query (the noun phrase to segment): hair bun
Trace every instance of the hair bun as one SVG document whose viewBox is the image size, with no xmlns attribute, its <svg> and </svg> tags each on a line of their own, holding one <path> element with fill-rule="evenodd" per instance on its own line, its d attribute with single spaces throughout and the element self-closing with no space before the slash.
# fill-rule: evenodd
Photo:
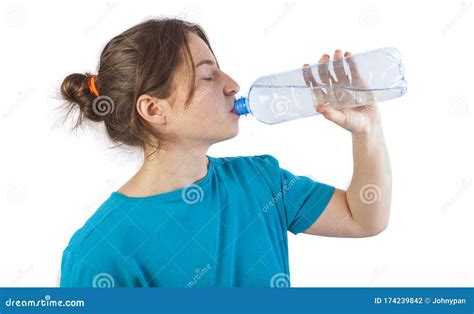
<svg viewBox="0 0 474 314">
<path fill-rule="evenodd" d="M 97 97 L 89 90 L 89 78 L 93 75 L 74 73 L 67 76 L 64 80 L 61 86 L 61 95 L 71 106 L 71 110 L 73 105 L 78 105 L 80 110 L 80 118 L 81 122 L 84 117 L 96 122 L 103 121 L 105 116 L 104 111 L 104 101 L 110 102 L 108 97 L 102 96 Z"/>
</svg>

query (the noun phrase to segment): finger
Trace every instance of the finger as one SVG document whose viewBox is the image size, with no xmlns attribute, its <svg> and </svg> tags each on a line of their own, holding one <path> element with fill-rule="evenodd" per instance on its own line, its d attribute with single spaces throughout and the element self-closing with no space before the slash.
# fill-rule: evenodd
<svg viewBox="0 0 474 314">
<path fill-rule="evenodd" d="M 333 63 L 334 67 L 334 71 L 336 74 L 337 82 L 342 85 L 347 85 L 349 82 L 349 74 L 344 66 L 344 61 L 341 50 L 337 50 L 337 53 L 334 58 L 335 60 Z"/>
<path fill-rule="evenodd" d="M 336 104 L 337 100 L 332 85 L 333 79 L 332 81 L 331 75 L 329 71 L 329 67 L 330 57 L 327 53 L 321 59 L 318 65 L 318 74 L 320 78 L 322 84 L 321 89 L 325 96 L 325 105 L 330 104 Z"/>
<path fill-rule="evenodd" d="M 374 102 L 374 96 L 372 92 L 368 90 L 369 89 L 369 85 L 362 77 L 358 67 L 356 63 L 352 57 L 352 55 L 350 52 L 346 52 L 344 55 L 346 61 L 349 66 L 350 76 L 351 77 L 350 82 L 351 86 L 356 88 L 365 89 L 369 91 L 365 92 L 361 92 L 366 99 L 368 103 Z"/>
<path fill-rule="evenodd" d="M 318 112 L 322 113 L 326 119 L 327 119 L 341 126 L 343 126 L 344 125 L 346 120 L 346 116 L 344 112 L 343 111 L 334 109 L 331 105 L 330 105 L 322 107 L 318 107 Z"/>
<path fill-rule="evenodd" d="M 321 104 L 325 103 L 325 97 L 324 93 L 320 90 L 320 85 L 315 79 L 310 66 L 309 64 L 305 64 L 303 67 L 303 77 L 305 82 L 307 86 L 311 88 L 314 108 Z"/>
<path fill-rule="evenodd" d="M 319 85 L 316 81 L 312 73 L 312 72 L 311 68 L 309 64 L 304 64 L 303 67 L 303 77 L 305 82 L 307 86 L 312 87 L 318 86 Z"/>
<path fill-rule="evenodd" d="M 334 72 L 335 78 L 331 75 L 332 83 L 332 88 L 335 98 L 334 106 L 339 107 L 339 104 L 343 106 L 346 100 L 346 93 L 342 86 L 347 85 L 348 81 L 343 65 L 343 60 L 342 51 L 338 49 L 334 53 L 334 59 L 332 63 L 333 68 Z"/>
<path fill-rule="evenodd" d="M 360 80 L 360 73 L 357 65 L 354 60 L 353 61 L 352 55 L 350 52 L 346 52 L 344 55 L 344 56 L 346 59 L 346 61 L 349 66 L 351 81 L 358 80 Z"/>
<path fill-rule="evenodd" d="M 320 59 L 320 62 L 318 66 L 318 74 L 320 78 L 322 84 L 329 86 L 331 85 L 331 81 L 329 71 L 328 65 L 329 65 L 330 56 L 326 54 Z M 327 87 L 324 91 L 328 93 Z"/>
<path fill-rule="evenodd" d="M 348 79 L 343 66 L 342 54 L 342 50 L 336 50 L 334 54 L 334 57 L 333 66 L 336 77 L 337 83 L 341 84 L 345 84 L 348 80 Z"/>
</svg>

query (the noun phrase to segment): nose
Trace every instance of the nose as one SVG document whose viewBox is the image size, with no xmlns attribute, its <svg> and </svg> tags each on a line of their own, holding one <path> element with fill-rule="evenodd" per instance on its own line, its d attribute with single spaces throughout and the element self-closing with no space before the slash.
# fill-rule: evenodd
<svg viewBox="0 0 474 314">
<path fill-rule="evenodd" d="M 227 80 L 225 85 L 224 88 L 224 94 L 227 96 L 233 96 L 239 92 L 240 91 L 240 87 L 237 82 L 230 77 L 231 76 L 225 75 L 227 76 Z"/>
</svg>

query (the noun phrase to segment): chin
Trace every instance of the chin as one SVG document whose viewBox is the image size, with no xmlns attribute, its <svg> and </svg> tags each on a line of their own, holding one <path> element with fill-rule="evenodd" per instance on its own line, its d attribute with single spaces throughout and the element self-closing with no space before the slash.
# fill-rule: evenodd
<svg viewBox="0 0 474 314">
<path fill-rule="evenodd" d="M 228 130 L 223 131 L 220 135 L 220 137 L 216 139 L 215 143 L 225 141 L 233 138 L 237 136 L 239 132 L 239 128 L 237 124 L 236 127 Z"/>
</svg>

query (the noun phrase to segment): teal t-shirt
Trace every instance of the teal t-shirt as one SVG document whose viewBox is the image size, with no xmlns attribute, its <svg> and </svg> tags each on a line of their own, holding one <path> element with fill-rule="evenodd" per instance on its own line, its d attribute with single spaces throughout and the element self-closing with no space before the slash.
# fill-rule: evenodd
<svg viewBox="0 0 474 314">
<path fill-rule="evenodd" d="M 290 286 L 287 231 L 297 234 L 311 226 L 325 209 L 335 190 L 333 186 L 317 182 L 305 176 L 298 176 L 280 167 L 278 161 L 271 155 L 218 158 L 208 156 L 209 164 L 206 176 L 192 184 L 181 189 L 146 197 L 130 197 L 115 191 L 73 236 L 63 254 L 61 269 L 61 287 L 264 287 Z"/>
</svg>

